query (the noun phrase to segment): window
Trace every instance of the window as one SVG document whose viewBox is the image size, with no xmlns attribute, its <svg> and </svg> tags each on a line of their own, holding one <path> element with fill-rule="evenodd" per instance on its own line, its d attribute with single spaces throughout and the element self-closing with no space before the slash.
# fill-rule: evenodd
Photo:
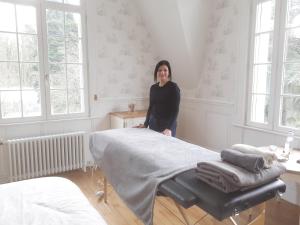
<svg viewBox="0 0 300 225">
<path fill-rule="evenodd" d="M 49 81 L 51 113 L 53 115 L 71 113 L 79 113 L 84 112 L 84 86 L 82 71 L 83 71 L 82 56 L 81 18 L 80 14 L 71 12 L 53 9 L 46 9 L 47 36 L 47 40 Z"/>
<path fill-rule="evenodd" d="M 300 0 L 257 0 L 254 5 L 254 16 L 252 46 L 252 50 L 250 60 L 250 76 L 248 101 L 249 103 L 248 107 L 249 109 L 247 118 L 248 124 L 260 127 L 284 131 L 290 129 L 300 129 Z"/>
<path fill-rule="evenodd" d="M 284 54 L 282 64 L 282 80 L 280 98 L 281 102 L 280 121 L 280 125 L 284 126 L 300 128 L 300 62 L 300 1 L 293 0 L 289 0 L 287 3 L 286 18 L 287 20 L 283 29 L 283 32 L 285 36 L 284 47 Z"/>
<path fill-rule="evenodd" d="M 40 64 L 38 52 L 38 43 L 36 17 L 36 8 L 32 6 L 20 5 L 0 2 L 0 85 L 1 107 L 1 119 L 11 118 L 26 117 L 41 116 L 41 99 L 39 67 Z"/>
<path fill-rule="evenodd" d="M 83 28 L 82 24 L 83 12 L 80 0 L 54 0 L 50 1 L 42 0 L 27 0 L 22 1 L 14 0 L 0 0 L 0 122 L 32 120 L 46 118 L 54 118 L 86 115 L 86 100 L 87 96 L 86 91 L 86 78 L 84 54 Z"/>
</svg>

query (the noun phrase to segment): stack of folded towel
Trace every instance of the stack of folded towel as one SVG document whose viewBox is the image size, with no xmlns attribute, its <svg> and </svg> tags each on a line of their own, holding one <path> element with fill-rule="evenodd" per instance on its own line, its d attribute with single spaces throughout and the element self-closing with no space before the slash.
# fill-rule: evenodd
<svg viewBox="0 0 300 225">
<path fill-rule="evenodd" d="M 256 147 L 242 144 L 237 144 L 228 149 L 221 151 L 221 160 L 201 162 L 197 164 L 197 177 L 212 186 L 226 193 L 242 190 L 240 191 L 247 190 L 262 185 L 271 181 L 280 176 L 286 170 L 284 166 L 277 162 L 275 153 L 268 151 L 264 151 Z"/>
<path fill-rule="evenodd" d="M 272 166 L 273 162 L 275 162 L 277 161 L 277 157 L 275 153 L 266 149 L 262 150 L 256 147 L 244 144 L 236 144 L 231 147 L 232 150 L 235 150 L 241 153 L 248 154 L 252 155 L 259 156 L 263 157 L 264 164 L 264 168 L 269 168 Z"/>
</svg>

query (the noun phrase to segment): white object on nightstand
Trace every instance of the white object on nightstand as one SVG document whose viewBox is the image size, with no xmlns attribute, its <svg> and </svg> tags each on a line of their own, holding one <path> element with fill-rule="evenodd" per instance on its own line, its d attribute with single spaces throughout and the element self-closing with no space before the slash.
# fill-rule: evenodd
<svg viewBox="0 0 300 225">
<path fill-rule="evenodd" d="M 143 110 L 137 110 L 139 111 L 129 112 L 131 111 L 121 112 L 114 112 L 110 113 L 110 125 L 111 129 L 122 128 L 128 128 L 142 124 L 145 122 L 147 111 Z"/>
</svg>

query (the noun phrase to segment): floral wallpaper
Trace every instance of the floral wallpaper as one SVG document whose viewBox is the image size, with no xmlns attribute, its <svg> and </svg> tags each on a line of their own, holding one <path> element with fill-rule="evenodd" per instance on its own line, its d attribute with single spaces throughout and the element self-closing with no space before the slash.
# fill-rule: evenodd
<svg viewBox="0 0 300 225">
<path fill-rule="evenodd" d="M 218 100 L 231 101 L 234 95 L 234 85 L 236 73 L 238 47 L 237 49 L 238 20 L 239 16 L 238 4 L 238 0 L 214 0 L 212 3 L 212 13 L 208 21 L 209 21 L 206 40 L 205 43 L 206 47 L 204 61 L 198 88 L 194 92 L 194 98 L 202 98 Z"/>
<path fill-rule="evenodd" d="M 97 0 L 95 9 L 96 11 L 96 45 L 97 57 L 96 61 L 97 73 L 95 80 L 100 97 L 148 97 L 149 88 L 153 81 L 153 73 L 154 67 L 159 58 L 156 49 L 156 43 L 154 43 L 141 14 L 136 2 L 127 0 Z M 215 0 L 211 2 L 211 13 L 208 19 L 208 28 L 205 32 L 206 38 L 205 43 L 203 67 L 199 76 L 199 83 L 196 89 L 188 90 L 182 90 L 183 95 L 187 97 L 202 98 L 214 100 L 233 101 L 235 84 L 235 76 L 237 76 L 238 57 L 239 19 L 241 17 L 239 7 L 239 0 Z"/>
<path fill-rule="evenodd" d="M 97 58 L 94 62 L 97 62 L 97 78 L 96 76 L 97 87 L 99 91 L 100 97 L 148 97 L 150 85 L 153 83 L 153 73 L 154 67 L 158 59 L 151 36 L 146 27 L 135 1 L 123 0 L 98 0 L 96 4 L 96 36 L 97 42 L 96 46 Z"/>
</svg>

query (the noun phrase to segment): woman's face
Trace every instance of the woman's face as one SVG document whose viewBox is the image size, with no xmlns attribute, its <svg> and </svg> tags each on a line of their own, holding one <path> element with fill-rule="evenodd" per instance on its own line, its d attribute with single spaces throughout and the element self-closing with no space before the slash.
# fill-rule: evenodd
<svg viewBox="0 0 300 225">
<path fill-rule="evenodd" d="M 166 83 L 169 79 L 169 71 L 167 66 L 165 65 L 163 65 L 159 67 L 157 74 L 157 80 L 162 83 Z"/>
</svg>

